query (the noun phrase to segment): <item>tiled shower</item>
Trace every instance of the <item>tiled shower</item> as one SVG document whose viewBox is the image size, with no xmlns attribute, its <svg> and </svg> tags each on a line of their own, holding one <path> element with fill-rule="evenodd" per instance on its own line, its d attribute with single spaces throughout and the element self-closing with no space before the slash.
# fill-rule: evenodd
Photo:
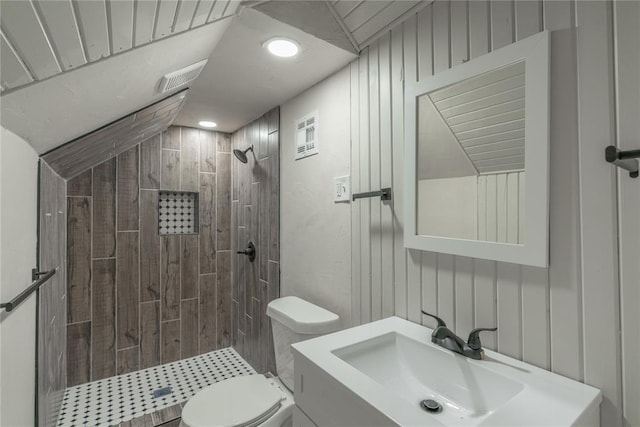
<svg viewBox="0 0 640 427">
<path fill-rule="evenodd" d="M 270 326 L 265 314 L 267 303 L 279 295 L 279 112 L 277 108 L 232 134 L 174 126 L 76 175 L 65 183 L 54 172 L 41 174 L 41 187 L 60 185 L 60 200 L 51 202 L 66 221 L 51 229 L 63 237 L 50 239 L 64 249 L 66 228 L 66 281 L 63 274 L 59 279 L 64 296 L 41 295 L 41 305 L 57 306 L 62 320 L 58 339 L 44 326 L 39 334 L 57 340 L 55 346 L 41 345 L 41 360 L 61 363 L 46 375 L 61 377 L 50 384 L 45 375 L 40 375 L 41 425 L 52 425 L 56 418 L 68 421 L 73 412 L 74 396 L 85 396 L 83 385 L 95 387 L 115 376 L 138 378 L 138 371 L 154 376 L 155 368 L 203 355 L 219 360 L 218 352 L 232 346 L 242 358 L 232 366 L 248 362 L 256 372 L 275 372 Z M 193 390 L 176 392 L 166 401 L 180 400 L 210 383 L 245 371 L 215 373 L 216 363 L 206 365 L 215 370 L 204 374 Z M 232 149 L 252 144 L 256 147 L 247 164 L 240 163 L 231 155 Z M 255 263 L 236 253 L 250 240 L 256 243 L 258 256 Z M 107 419 L 120 420 L 142 415 L 137 406 L 135 412 L 111 415 Z M 57 417 L 65 388 L 73 393 L 65 395 L 61 418 Z M 157 406 L 142 409 L 146 415 Z M 153 393 L 143 387 L 139 394 Z M 165 192 L 169 200 L 161 201 Z"/>
<path fill-rule="evenodd" d="M 68 182 L 68 249 L 67 372 L 68 386 L 101 379 L 171 362 L 228 346 L 230 331 L 230 249 L 229 241 L 230 173 L 229 134 L 172 126 L 166 131 L 82 173 Z M 159 235 L 158 222 L 159 193 L 163 190 L 199 192 L 199 230 L 197 234 Z"/>
<path fill-rule="evenodd" d="M 39 271 L 49 271 L 56 268 L 56 273 L 50 280 L 47 286 L 42 286 L 39 291 L 38 318 L 38 348 L 36 361 L 38 366 L 37 391 L 38 421 L 39 425 L 48 426 L 54 423 L 63 399 L 66 382 L 66 356 L 65 339 L 66 321 L 65 317 L 67 293 L 66 274 L 67 260 L 65 248 L 66 233 L 66 184 L 64 179 L 57 174 L 44 162 L 40 162 L 39 169 L 40 180 L 39 197 Z"/>
<path fill-rule="evenodd" d="M 233 347 L 259 372 L 270 371 L 276 373 L 271 329 L 266 313 L 267 304 L 279 296 L 280 278 L 279 248 L 280 238 L 280 188 L 279 184 L 280 158 L 279 108 L 275 108 L 232 135 L 232 148 L 243 151 L 253 145 L 253 151 L 247 153 L 248 161 L 245 165 L 236 159 L 232 158 L 232 173 L 233 177 L 231 226 L 233 231 L 232 253 L 245 249 L 249 241 L 255 242 L 257 255 L 254 262 L 250 262 L 246 256 L 232 255 L 232 321 L 231 338 Z"/>
</svg>

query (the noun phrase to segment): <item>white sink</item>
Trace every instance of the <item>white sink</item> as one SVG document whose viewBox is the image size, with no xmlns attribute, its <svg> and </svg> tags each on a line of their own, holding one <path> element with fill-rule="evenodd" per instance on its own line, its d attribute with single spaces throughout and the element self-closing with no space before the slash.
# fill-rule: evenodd
<svg viewBox="0 0 640 427">
<path fill-rule="evenodd" d="M 524 384 L 480 366 L 471 366 L 468 359 L 412 339 L 396 332 L 393 332 L 333 351 L 335 355 L 397 395 L 410 402 L 415 403 L 427 398 L 435 400 L 443 405 L 442 418 L 457 422 L 472 418 L 480 418 L 488 415 L 503 405 L 523 390 Z"/>
<path fill-rule="evenodd" d="M 486 359 L 480 361 L 467 358 L 430 343 L 431 329 L 393 317 L 299 343 L 294 345 L 296 386 L 295 403 L 318 425 L 485 425 L 489 426 L 500 425 L 536 426 L 599 425 L 599 405 L 602 396 L 599 390 L 491 351 L 486 351 Z M 428 413 L 419 403 L 425 399 L 433 399 L 443 407 L 438 413 Z"/>
</svg>

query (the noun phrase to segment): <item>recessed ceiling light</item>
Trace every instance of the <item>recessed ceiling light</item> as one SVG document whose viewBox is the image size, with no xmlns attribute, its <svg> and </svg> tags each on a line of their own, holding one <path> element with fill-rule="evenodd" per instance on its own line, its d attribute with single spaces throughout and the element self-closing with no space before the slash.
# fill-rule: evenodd
<svg viewBox="0 0 640 427">
<path fill-rule="evenodd" d="M 203 127 L 208 128 L 213 128 L 217 127 L 217 123 L 210 121 L 199 121 L 198 124 Z"/>
<path fill-rule="evenodd" d="M 265 42 L 263 46 L 272 54 L 279 57 L 284 57 L 286 58 L 295 56 L 299 53 L 300 47 L 298 43 L 294 40 L 282 37 L 275 37 Z"/>
</svg>

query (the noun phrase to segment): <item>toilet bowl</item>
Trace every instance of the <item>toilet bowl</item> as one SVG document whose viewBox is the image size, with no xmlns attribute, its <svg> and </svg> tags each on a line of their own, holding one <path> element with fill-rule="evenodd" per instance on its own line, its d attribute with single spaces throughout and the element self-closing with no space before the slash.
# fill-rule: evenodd
<svg viewBox="0 0 640 427">
<path fill-rule="evenodd" d="M 254 426 L 271 427 L 278 427 L 286 425 L 287 420 L 291 419 L 293 404 L 293 394 L 276 378 L 268 378 L 263 375 L 248 375 L 225 380 L 202 389 L 189 400 L 183 410 L 181 425 L 191 427 L 218 426 L 237 426 L 250 427 Z"/>
<path fill-rule="evenodd" d="M 271 318 L 274 343 L 277 377 L 271 378 L 259 374 L 236 377 L 216 383 L 201 390 L 188 401 L 183 410 L 181 426 L 190 427 L 220 426 L 247 427 L 261 426 L 266 427 L 290 426 L 292 422 L 293 401 L 293 358 L 290 348 L 291 344 L 336 331 L 338 327 L 339 317 L 333 313 L 297 297 L 289 296 L 274 300 L 267 306 L 267 316 Z"/>
</svg>

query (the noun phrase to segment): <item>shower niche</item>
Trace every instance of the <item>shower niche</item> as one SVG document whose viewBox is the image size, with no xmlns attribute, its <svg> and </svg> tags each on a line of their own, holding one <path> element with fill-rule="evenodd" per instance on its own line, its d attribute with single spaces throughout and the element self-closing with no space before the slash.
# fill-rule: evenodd
<svg viewBox="0 0 640 427">
<path fill-rule="evenodd" d="M 160 235 L 183 235 L 198 234 L 199 226 L 199 197 L 198 192 L 159 191 L 158 216 L 158 229 Z"/>
</svg>

